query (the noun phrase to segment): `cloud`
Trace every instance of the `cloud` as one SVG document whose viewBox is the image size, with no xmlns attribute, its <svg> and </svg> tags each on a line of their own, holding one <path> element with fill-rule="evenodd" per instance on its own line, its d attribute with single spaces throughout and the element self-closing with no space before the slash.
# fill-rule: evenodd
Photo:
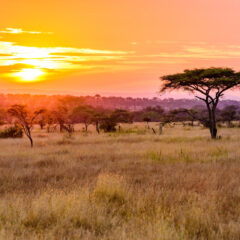
<svg viewBox="0 0 240 240">
<path fill-rule="evenodd" d="M 217 44 L 213 45 L 209 45 L 204 42 L 191 42 L 161 41 L 148 41 L 149 44 L 137 42 L 130 43 L 135 46 L 136 51 L 101 49 L 97 49 L 70 47 L 37 47 L 22 45 L 11 41 L 7 42 L 2 40 L 0 43 L 0 74 L 18 73 L 26 69 L 24 75 L 29 72 L 29 68 L 42 71 L 47 79 L 48 74 L 54 77 L 58 74 L 79 71 L 77 72 L 92 71 L 116 71 L 132 69 L 156 69 L 162 66 L 171 65 L 189 64 L 197 60 L 203 61 L 212 60 L 235 59 L 240 59 L 240 46 L 236 45 L 224 45 Z M 13 28 L 7 28 L 0 33 L 5 34 L 13 34 L 10 38 L 16 39 L 15 34 L 42 34 L 42 32 L 29 31 L 25 31 L 21 29 Z"/>
<path fill-rule="evenodd" d="M 0 31 L 0 33 L 9 34 L 52 34 L 51 32 L 47 32 L 31 31 L 25 31 L 20 28 L 5 28 L 5 29 Z"/>
<path fill-rule="evenodd" d="M 7 57 L 14 56 L 12 54 L 0 53 L 0 57 Z"/>
<path fill-rule="evenodd" d="M 119 62 L 119 60 L 117 60 L 111 59 L 113 60 L 108 59 L 110 60 L 100 61 L 94 60 L 78 61 L 69 61 L 67 62 L 71 64 L 82 65 L 87 65 L 92 66 L 97 65 L 95 66 L 103 65 L 101 66 L 111 65 L 118 64 Z"/>
<path fill-rule="evenodd" d="M 194 45 L 185 45 L 181 46 L 181 44 L 174 52 L 170 49 L 163 51 L 162 50 L 157 53 L 146 54 L 142 55 L 147 59 L 147 58 L 152 59 L 150 58 L 157 59 L 180 59 L 191 60 L 195 59 L 204 60 L 215 60 L 236 59 L 240 59 L 240 46 L 218 45 L 209 45 L 203 46 L 203 44 L 197 45 L 198 44 Z"/>
<path fill-rule="evenodd" d="M 55 51 L 57 52 L 52 52 L 49 54 L 54 55 L 72 56 L 81 56 L 86 55 L 84 56 L 91 55 L 125 55 L 127 54 L 134 53 L 132 50 L 131 52 L 125 51 L 117 51 L 107 50 L 89 49 L 76 48 L 64 47 L 66 48 L 61 47 L 57 47 L 53 49 L 57 50 Z"/>
<path fill-rule="evenodd" d="M 50 55 L 55 56 L 61 56 L 65 57 L 68 56 L 75 57 L 73 56 L 79 57 L 83 57 L 94 56 L 99 57 L 108 55 L 110 54 L 103 53 L 91 52 L 93 53 L 77 52 L 52 52 L 54 53 L 50 53 Z M 119 54 L 125 55 L 126 53 L 127 52 L 120 53 L 114 52 L 111 54 L 116 55 L 121 55 Z"/>
<path fill-rule="evenodd" d="M 131 60 L 123 61 L 120 63 L 129 64 L 144 65 L 153 65 L 158 64 L 156 65 L 161 64 L 177 64 L 181 62 L 182 64 L 183 62 L 184 61 L 171 60 L 165 59 L 161 59 L 163 60 Z"/>
<path fill-rule="evenodd" d="M 185 49 L 186 53 L 189 53 L 191 57 L 195 58 L 214 59 L 225 59 L 236 58 L 240 58 L 240 50 L 236 45 L 234 48 L 227 46 L 229 45 L 223 46 L 216 46 L 212 45 L 214 46 L 204 46 L 206 47 L 198 46 L 186 46 Z"/>
<path fill-rule="evenodd" d="M 28 64 L 24 64 L 19 63 L 15 64 L 2 66 L 0 66 L 0 74 L 6 74 L 19 71 L 26 68 L 33 68 L 34 66 Z"/>
<path fill-rule="evenodd" d="M 27 80 L 27 75 L 33 73 L 38 72 L 44 74 L 49 77 L 55 75 L 66 73 L 72 71 L 72 72 L 79 71 L 92 70 L 96 69 L 99 71 L 109 69 L 118 68 L 119 61 L 128 58 L 126 57 L 136 52 L 127 51 L 100 49 L 75 48 L 71 47 L 34 47 L 24 46 L 11 42 L 0 41 L 0 74 L 7 74 L 7 77 L 19 77 L 24 76 Z M 28 68 L 33 69 L 33 71 L 29 71 Z"/>
</svg>

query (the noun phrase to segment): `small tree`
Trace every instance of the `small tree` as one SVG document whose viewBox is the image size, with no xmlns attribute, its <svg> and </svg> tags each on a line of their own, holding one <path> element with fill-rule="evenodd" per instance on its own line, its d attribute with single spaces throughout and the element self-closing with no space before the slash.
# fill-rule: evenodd
<svg viewBox="0 0 240 240">
<path fill-rule="evenodd" d="M 40 116 L 39 118 L 36 122 L 39 126 L 41 130 L 43 130 L 47 123 L 47 110 L 44 110 L 45 113 Z"/>
<path fill-rule="evenodd" d="M 228 127 L 232 127 L 233 126 L 232 121 L 237 120 L 237 110 L 238 110 L 237 106 L 233 105 L 231 105 L 224 107 L 222 110 L 220 116 L 221 114 L 221 119 L 223 122 L 227 122 L 228 123 Z"/>
<path fill-rule="evenodd" d="M 28 138 L 30 141 L 31 147 L 33 147 L 32 130 L 34 121 L 40 114 L 44 112 L 44 111 L 45 110 L 41 109 L 32 113 L 23 105 L 17 105 L 17 104 L 12 106 L 8 109 L 8 113 L 12 116 L 16 118 L 18 123 L 22 128 L 25 134 Z"/>
<path fill-rule="evenodd" d="M 87 132 L 88 131 L 88 127 L 92 122 L 92 118 L 95 113 L 93 108 L 90 106 L 79 106 L 75 108 L 74 108 L 71 115 L 71 120 L 75 123 L 83 123 L 85 127 L 85 131 Z"/>
<path fill-rule="evenodd" d="M 59 128 L 60 132 L 63 132 L 64 128 L 64 125 L 68 123 L 69 123 L 70 119 L 69 121 L 69 113 L 68 109 L 64 106 L 62 105 L 58 105 L 56 109 L 52 112 L 52 116 L 53 116 L 55 122 L 59 124 Z"/>
<path fill-rule="evenodd" d="M 186 70 L 182 73 L 170 75 L 162 76 L 163 84 L 159 92 L 163 92 L 167 90 L 173 90 L 180 89 L 194 93 L 195 97 L 205 102 L 207 108 L 208 114 L 208 124 L 207 124 L 213 139 L 216 139 L 217 135 L 216 118 L 216 110 L 220 99 L 224 94 L 228 90 L 238 86 L 240 83 L 240 73 L 233 70 L 229 68 L 209 68 L 205 69 Z"/>
<path fill-rule="evenodd" d="M 96 132 L 99 134 L 100 134 L 100 130 L 99 125 L 101 121 L 103 118 L 103 114 L 99 113 L 95 113 L 95 115 L 94 113 L 91 119 L 91 121 L 94 125 L 95 123 L 96 128 Z"/>
<path fill-rule="evenodd" d="M 143 121 L 147 123 L 147 128 L 150 129 L 149 122 L 151 122 L 151 118 L 147 116 L 144 116 L 143 119 Z"/>
<path fill-rule="evenodd" d="M 117 121 L 115 122 L 122 123 L 132 123 L 133 121 L 133 115 L 129 112 L 126 110 L 121 109 L 117 109 L 111 113 L 111 117 Z"/>
<path fill-rule="evenodd" d="M 194 121 L 196 121 L 200 122 L 203 126 L 207 128 L 209 127 L 209 123 L 205 109 L 194 109 L 196 108 L 188 109 L 180 108 L 178 109 L 177 109 L 170 111 L 171 115 L 175 117 L 175 121 L 182 121 L 184 127 L 185 125 L 185 121 L 191 121 L 191 125 L 193 126 Z"/>
<path fill-rule="evenodd" d="M 116 130 L 117 123 L 115 119 L 110 116 L 106 116 L 102 118 L 101 121 L 99 128 L 103 130 L 105 132 L 115 132 Z"/>
<path fill-rule="evenodd" d="M 57 127 L 57 125 L 53 126 L 55 122 L 55 118 L 53 117 L 55 117 L 52 112 L 47 111 L 45 114 L 45 119 L 47 126 L 46 128 L 48 133 L 51 131 L 55 131 L 55 130 Z"/>
</svg>

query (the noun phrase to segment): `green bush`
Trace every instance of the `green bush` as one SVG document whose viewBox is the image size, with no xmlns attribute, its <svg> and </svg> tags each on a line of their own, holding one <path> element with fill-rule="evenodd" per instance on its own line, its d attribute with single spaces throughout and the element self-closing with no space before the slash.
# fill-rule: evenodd
<svg viewBox="0 0 240 240">
<path fill-rule="evenodd" d="M 103 119 L 101 123 L 100 122 L 100 126 L 99 128 L 105 132 L 114 132 L 116 131 L 116 127 L 117 123 L 111 118 L 110 117 Z"/>
<path fill-rule="evenodd" d="M 22 138 L 23 136 L 23 131 L 21 127 L 17 126 L 13 126 L 6 128 L 2 131 L 0 133 L 0 138 Z"/>
</svg>

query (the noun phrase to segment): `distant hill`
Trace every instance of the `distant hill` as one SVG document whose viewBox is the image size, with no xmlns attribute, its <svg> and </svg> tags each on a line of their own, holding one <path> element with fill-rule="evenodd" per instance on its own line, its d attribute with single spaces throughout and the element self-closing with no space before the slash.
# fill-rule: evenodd
<svg viewBox="0 0 240 240">
<path fill-rule="evenodd" d="M 67 95 L 66 96 L 60 95 L 51 95 L 53 96 L 45 95 L 16 94 L 0 94 L 0 108 L 5 108 L 10 106 L 13 104 L 25 104 L 33 108 L 44 107 L 49 109 L 53 108 L 58 104 L 63 101 L 68 102 L 73 102 L 76 104 L 85 104 L 90 105 L 95 107 L 99 107 L 107 109 L 125 109 L 131 111 L 136 111 L 141 110 L 145 108 L 150 107 L 160 106 L 166 110 L 170 110 L 178 108 L 189 108 L 205 104 L 201 101 L 196 99 L 176 99 L 170 98 L 164 99 L 154 98 L 150 99 L 146 98 L 137 98 L 109 97 L 103 97 L 99 95 L 91 96 L 79 96 L 79 97 Z M 219 108 L 221 109 L 226 106 L 233 105 L 240 106 L 240 101 L 230 100 L 224 100 L 219 103 Z"/>
</svg>

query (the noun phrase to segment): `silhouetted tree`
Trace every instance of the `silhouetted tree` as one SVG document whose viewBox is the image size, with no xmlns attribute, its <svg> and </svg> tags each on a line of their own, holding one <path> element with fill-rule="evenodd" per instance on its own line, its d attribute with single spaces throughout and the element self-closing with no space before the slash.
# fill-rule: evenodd
<svg viewBox="0 0 240 240">
<path fill-rule="evenodd" d="M 25 134 L 28 138 L 30 141 L 31 147 L 33 147 L 32 131 L 33 125 L 34 122 L 37 117 L 38 116 L 44 112 L 44 111 L 45 110 L 41 109 L 32 113 L 23 105 L 17 105 L 17 104 L 12 106 L 8 109 L 8 113 L 12 116 L 16 118 L 18 123 L 23 129 Z"/>
<path fill-rule="evenodd" d="M 228 90 L 238 86 L 240 83 L 240 73 L 233 70 L 229 68 L 208 68 L 206 69 L 202 69 L 186 70 L 182 73 L 171 75 L 167 75 L 160 78 L 164 81 L 163 82 L 160 92 L 163 92 L 167 90 L 171 90 L 180 89 L 191 92 L 197 94 L 195 97 L 205 102 L 207 108 L 208 114 L 208 126 L 212 137 L 214 140 L 217 136 L 216 117 L 216 112 L 217 106 L 221 97 L 223 96 L 224 92 Z"/>
</svg>

